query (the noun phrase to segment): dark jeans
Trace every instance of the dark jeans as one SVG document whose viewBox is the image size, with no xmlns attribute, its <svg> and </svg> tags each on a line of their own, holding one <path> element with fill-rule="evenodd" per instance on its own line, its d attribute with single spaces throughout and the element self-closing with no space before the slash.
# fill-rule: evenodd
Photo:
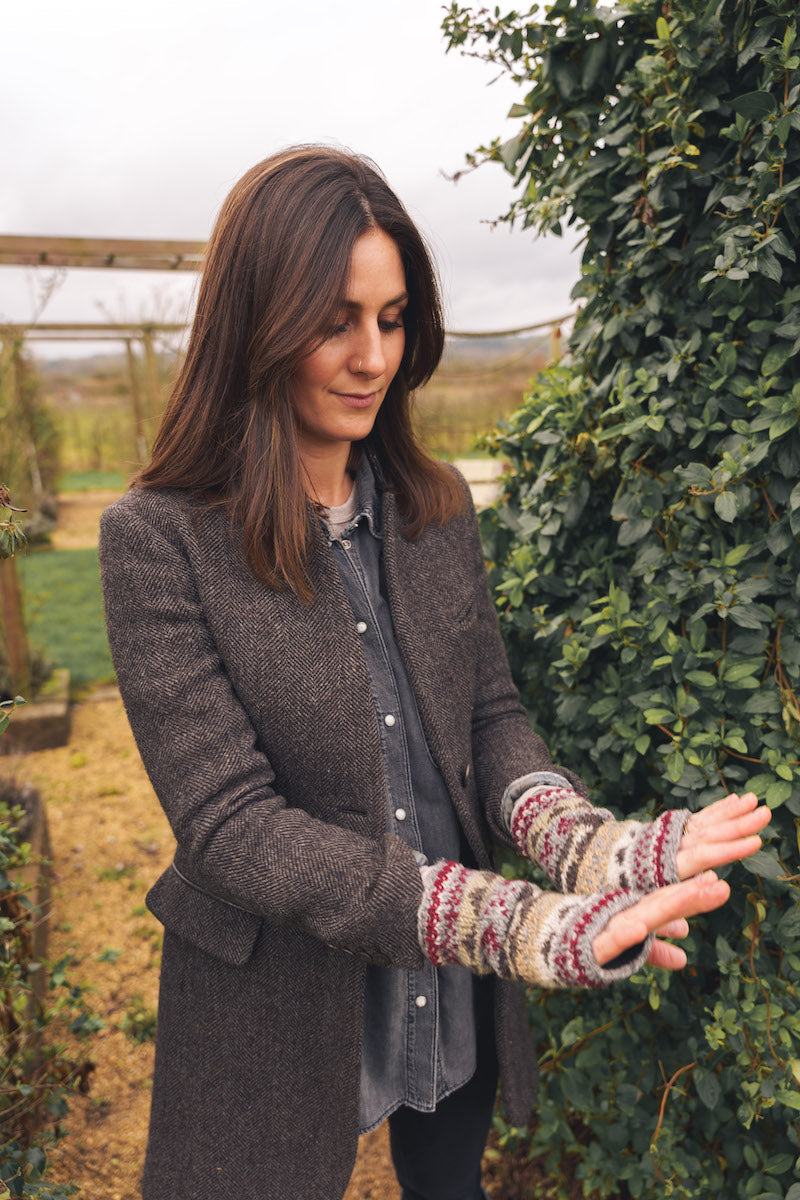
<svg viewBox="0 0 800 1200">
<path fill-rule="evenodd" d="M 421 1113 L 403 1106 L 389 1117 L 390 1143 L 393 1162 L 402 1191 L 402 1200 L 481 1200 L 485 1195 L 482 1189 L 480 1164 L 489 1131 L 497 1084 L 497 1067 L 493 1037 L 490 1028 L 479 1038 L 477 1071 L 468 1082 L 441 1102 L 433 1113 Z"/>
</svg>

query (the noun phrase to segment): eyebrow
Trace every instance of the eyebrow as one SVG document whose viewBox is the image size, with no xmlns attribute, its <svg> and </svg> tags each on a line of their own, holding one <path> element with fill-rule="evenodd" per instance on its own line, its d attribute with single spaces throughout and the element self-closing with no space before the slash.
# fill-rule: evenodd
<svg viewBox="0 0 800 1200">
<path fill-rule="evenodd" d="M 381 307 L 381 310 L 409 301 L 408 293 L 404 292 L 398 296 L 385 302 Z M 340 301 L 342 308 L 350 310 L 359 310 L 363 307 L 359 302 L 346 299 Z"/>
</svg>

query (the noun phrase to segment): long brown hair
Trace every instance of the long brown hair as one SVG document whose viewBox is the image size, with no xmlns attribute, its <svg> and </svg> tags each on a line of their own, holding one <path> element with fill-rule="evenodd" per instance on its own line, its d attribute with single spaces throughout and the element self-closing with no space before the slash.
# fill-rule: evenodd
<svg viewBox="0 0 800 1200">
<path fill-rule="evenodd" d="M 406 274 L 405 349 L 400 368 L 388 390 L 366 444 L 377 456 L 404 517 L 404 536 L 415 539 L 428 523 L 444 523 L 463 507 L 463 496 L 452 474 L 428 455 L 416 439 L 411 422 L 411 392 L 429 379 L 443 354 L 444 328 L 436 276 L 422 238 L 398 199 L 371 162 L 348 152 L 317 146 L 297 146 L 271 156 L 248 171 L 225 199 L 207 250 L 189 344 L 148 463 L 134 482 L 142 487 L 188 488 L 209 505 L 223 506 L 242 527 L 244 552 L 252 572 L 271 587 L 289 585 L 305 600 L 312 598 L 306 570 L 312 515 L 305 492 L 290 383 L 300 362 L 333 325 L 346 284 L 352 247 L 361 234 L 378 227 L 396 242 Z"/>
</svg>

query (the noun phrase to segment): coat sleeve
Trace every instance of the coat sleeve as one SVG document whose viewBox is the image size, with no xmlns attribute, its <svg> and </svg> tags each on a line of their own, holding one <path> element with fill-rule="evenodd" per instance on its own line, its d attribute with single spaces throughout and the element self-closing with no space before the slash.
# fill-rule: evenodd
<svg viewBox="0 0 800 1200">
<path fill-rule="evenodd" d="M 476 601 L 478 614 L 478 654 L 476 695 L 472 724 L 472 746 L 477 784 L 493 834 L 503 843 L 516 848 L 502 811 L 502 801 L 508 787 L 516 780 L 539 773 L 556 774 L 568 782 L 582 797 L 588 794 L 580 777 L 568 769 L 554 766 L 544 741 L 533 730 L 510 673 L 484 563 L 477 519 L 470 497 L 468 501 L 470 512 L 468 551 L 473 559 L 473 569 L 478 580 Z"/>
<path fill-rule="evenodd" d="M 275 772 L 257 743 L 256 731 L 230 682 L 206 620 L 186 545 L 177 521 L 153 517 L 154 508 L 131 502 L 129 495 L 106 511 L 101 522 L 100 559 L 109 639 L 122 697 L 144 763 L 178 842 L 181 870 L 207 892 L 272 921 L 301 929 L 331 946 L 373 962 L 415 968 L 423 964 L 415 927 L 423 887 L 412 851 L 394 834 L 375 840 L 317 819 L 288 803 L 275 787 Z"/>
</svg>

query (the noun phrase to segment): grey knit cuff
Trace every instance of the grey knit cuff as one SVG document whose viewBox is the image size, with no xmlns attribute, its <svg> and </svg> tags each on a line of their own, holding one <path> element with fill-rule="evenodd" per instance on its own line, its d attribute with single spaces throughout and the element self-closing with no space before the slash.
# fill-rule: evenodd
<svg viewBox="0 0 800 1200">
<path fill-rule="evenodd" d="M 651 933 L 644 941 L 629 948 L 614 959 L 602 966 L 594 959 L 593 944 L 595 937 L 604 930 L 613 916 L 630 908 L 642 898 L 639 894 L 621 891 L 592 897 L 585 897 L 576 903 L 585 909 L 584 915 L 575 921 L 575 931 L 569 945 L 569 952 L 559 973 L 558 984 L 563 987 L 579 987 L 600 988 L 628 978 L 636 972 L 647 960 L 656 935 Z"/>
<path fill-rule="evenodd" d="M 513 810 L 515 804 L 522 794 L 532 788 L 539 786 L 551 786 L 563 788 L 572 791 L 574 786 L 562 776 L 555 772 L 542 771 L 532 773 L 518 778 L 511 782 L 505 790 L 501 799 L 501 819 L 504 827 L 510 834 Z"/>
</svg>

